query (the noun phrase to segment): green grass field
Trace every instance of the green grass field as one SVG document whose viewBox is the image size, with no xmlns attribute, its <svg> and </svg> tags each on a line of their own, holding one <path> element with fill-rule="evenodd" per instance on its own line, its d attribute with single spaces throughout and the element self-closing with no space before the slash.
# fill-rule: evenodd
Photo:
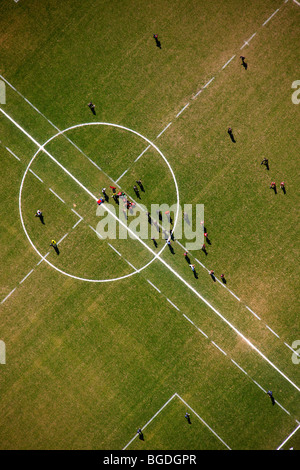
<svg viewBox="0 0 300 470">
<path fill-rule="evenodd" d="M 5 84 L 5 101 L 0 106 L 1 204 L 1 313 L 0 338 L 5 344 L 5 364 L 0 364 L 0 449 L 201 450 L 251 450 L 300 449 L 299 412 L 300 373 L 299 282 L 299 165 L 300 105 L 292 102 L 293 83 L 300 78 L 300 4 L 292 0 L 230 0 L 217 2 L 197 0 L 151 2 L 139 1 L 69 1 L 7 0 L 0 3 L 0 81 Z M 207 255 L 200 249 L 188 252 L 198 276 L 194 276 L 184 257 L 186 237 L 172 239 L 173 254 L 160 234 L 156 248 L 150 239 L 100 239 L 96 232 L 100 220 L 97 201 L 104 186 L 116 211 L 117 229 L 126 224 L 108 186 L 114 185 L 136 201 L 133 185 L 141 178 L 144 188 L 137 202 L 147 209 L 153 204 L 204 204 L 205 224 L 211 244 L 207 244 Z M 44 224 L 34 216 L 37 209 L 43 210 Z M 58 241 L 59 255 L 49 245 L 52 239 Z M 86 106 L 91 100 L 95 104 L 96 116 Z M 264 157 L 269 158 L 269 171 L 260 163 Z M 232 142 L 226 130 L 232 127 L 236 142 Z M 162 47 L 157 47 L 152 34 L 157 33 Z M 275 407 L 265 392 L 273 390 Z M 144 440 L 138 439 L 137 428 L 143 429 Z M 280 188 L 280 181 L 286 182 L 286 195 Z M 275 180 L 278 194 L 268 186 Z M 224 273 L 228 283 L 222 284 L 220 273 Z M 208 274 L 215 271 L 216 283 Z M 246 70 L 239 56 L 245 56 Z M 189 411 L 191 424 L 184 417 Z"/>
</svg>

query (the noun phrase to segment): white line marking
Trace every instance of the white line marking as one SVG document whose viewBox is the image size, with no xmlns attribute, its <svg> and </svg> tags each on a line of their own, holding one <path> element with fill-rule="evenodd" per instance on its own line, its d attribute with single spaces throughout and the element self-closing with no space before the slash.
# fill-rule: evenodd
<svg viewBox="0 0 300 470">
<path fill-rule="evenodd" d="M 208 339 L 208 335 L 205 334 L 200 328 L 196 326 L 192 320 L 184 314 L 181 314 L 199 331 L 199 332 Z"/>
<path fill-rule="evenodd" d="M 265 394 L 266 392 L 266 390 L 258 383 L 254 380 L 253 381 Z"/>
<path fill-rule="evenodd" d="M 212 344 L 218 349 L 226 356 L 227 356 L 227 353 L 222 350 L 214 341 L 211 341 Z"/>
<path fill-rule="evenodd" d="M 82 218 L 80 219 L 73 225 L 72 229 L 74 229 L 83 219 Z"/>
<path fill-rule="evenodd" d="M 116 181 L 117 184 L 119 180 L 127 173 L 128 169 L 126 169 L 122 174 Z"/>
<path fill-rule="evenodd" d="M 62 242 L 66 237 L 68 235 L 68 231 L 57 243 L 58 244 Z"/>
<path fill-rule="evenodd" d="M 93 229 L 95 228 L 90 225 L 88 226 L 96 233 L 99 238 L 103 239 L 102 235 L 99 233 L 98 233 L 96 229 Z"/>
<path fill-rule="evenodd" d="M 189 289 L 200 299 L 220 318 L 243 340 L 255 351 L 273 368 L 283 377 L 296 389 L 300 392 L 300 388 L 273 363 L 247 338 L 226 318 L 216 309 L 194 288 L 162 258 L 156 253 L 132 230 L 121 220 L 106 206 L 104 205 L 107 212 L 113 217 L 136 239 L 153 255 L 153 260 L 157 259 L 159 261 L 170 271 Z M 27 135 L 29 139 L 37 145 L 39 149 L 43 151 L 67 174 L 85 191 L 95 200 L 99 199 L 93 194 L 58 161 L 45 149 L 46 143 L 42 146 L 26 131 L 17 123 L 0 107 L 0 111 L 26 135 Z M 21 222 L 26 235 L 27 233 L 21 216 Z M 46 261 L 61 273 L 63 271 Z M 159 149 L 152 143 L 153 147 L 162 155 Z M 29 238 L 28 238 L 33 247 L 37 251 Z M 25 172 L 22 182 L 24 182 Z M 178 198 L 178 205 L 179 203 L 179 196 Z M 51 139 L 55 137 L 54 135 Z M 172 168 L 171 170 L 173 175 Z"/>
<path fill-rule="evenodd" d="M 16 289 L 15 287 L 1 302 L 2 305 L 13 293 Z"/>
<path fill-rule="evenodd" d="M 291 351 L 299 357 L 300 357 L 300 354 L 290 346 L 286 343 L 284 343 Z"/>
<path fill-rule="evenodd" d="M 178 311 L 180 311 L 180 309 L 168 298 L 166 298 L 169 303 Z"/>
<path fill-rule="evenodd" d="M 248 40 L 247 42 L 249 43 L 253 38 L 253 36 L 254 38 L 257 33 L 255 32 Z M 249 45 L 249 44 L 248 43 L 248 45 Z"/>
<path fill-rule="evenodd" d="M 290 415 L 290 412 L 285 409 L 280 403 L 276 401 L 276 404 L 284 411 L 289 415 Z"/>
<path fill-rule="evenodd" d="M 136 269 L 135 266 L 132 265 L 128 260 L 124 258 L 127 263 L 136 271 L 137 271 L 137 267 Z"/>
<path fill-rule="evenodd" d="M 300 4 L 297 0 L 293 0 L 295 4 L 296 3 L 299 7 L 300 5 Z"/>
<path fill-rule="evenodd" d="M 237 296 L 229 289 L 220 281 L 223 286 L 226 287 L 226 288 L 232 296 L 234 296 L 239 302 L 240 300 L 241 299 Z"/>
<path fill-rule="evenodd" d="M 248 42 L 245 41 L 243 45 L 241 46 L 240 50 L 241 50 L 247 45 L 249 45 Z"/>
<path fill-rule="evenodd" d="M 15 153 L 14 155 L 14 151 L 13 153 L 8 147 L 5 147 L 8 152 L 12 155 L 19 161 L 20 161 L 20 159 Z"/>
<path fill-rule="evenodd" d="M 151 281 L 147 279 L 147 282 L 155 289 L 160 293 L 161 293 L 161 292 Z"/>
<path fill-rule="evenodd" d="M 107 244 L 121 257 L 122 257 L 121 253 L 117 252 L 119 251 L 109 243 Z"/>
<path fill-rule="evenodd" d="M 176 116 L 176 118 L 178 118 L 184 110 L 188 107 L 190 103 L 187 103 L 178 113 Z"/>
<path fill-rule="evenodd" d="M 278 9 L 274 11 L 272 15 L 261 25 L 264 26 L 271 20 L 271 18 L 279 11 L 279 7 Z"/>
<path fill-rule="evenodd" d="M 29 171 L 41 182 L 43 183 L 43 180 L 35 173 L 30 169 Z"/>
<path fill-rule="evenodd" d="M 153 416 L 141 429 L 144 430 L 153 420 L 167 405 L 177 394 L 174 394 Z M 126 450 L 127 447 L 136 439 L 137 435 L 137 433 L 126 445 L 122 450 Z"/>
<path fill-rule="evenodd" d="M 257 319 L 261 320 L 262 319 L 247 306 L 245 306 L 247 310 L 251 312 Z"/>
<path fill-rule="evenodd" d="M 209 271 L 204 265 L 204 264 L 197 259 L 195 257 L 195 261 L 202 266 L 205 270 L 209 272 Z"/>
<path fill-rule="evenodd" d="M 194 99 L 202 92 L 202 88 L 191 98 Z"/>
<path fill-rule="evenodd" d="M 267 325 L 265 325 L 268 330 L 269 328 L 269 332 L 270 330 L 276 337 L 280 338 L 278 334 L 277 334 Z"/>
<path fill-rule="evenodd" d="M 208 87 L 208 86 L 215 78 L 216 77 L 212 77 L 203 87 L 204 90 L 206 87 Z"/>
<path fill-rule="evenodd" d="M 234 55 L 223 65 L 222 70 L 226 68 L 225 67 L 235 58 L 235 55 Z"/>
<path fill-rule="evenodd" d="M 171 121 L 157 136 L 156 139 L 158 139 L 168 128 L 172 123 Z"/>
<path fill-rule="evenodd" d="M 41 258 L 41 259 L 37 264 L 37 266 L 43 262 L 50 253 L 50 250 L 45 256 Z"/>
<path fill-rule="evenodd" d="M 215 431 L 201 418 L 188 404 L 176 393 L 175 395 L 192 411 L 205 426 L 212 432 L 217 439 L 221 442 L 230 450 L 231 450 L 229 446 L 225 443 Z"/>
<path fill-rule="evenodd" d="M 50 188 L 49 189 L 61 202 L 65 203 L 65 201 L 55 192 Z"/>
<path fill-rule="evenodd" d="M 78 214 L 75 210 L 71 208 L 71 211 L 77 215 L 80 219 L 83 219 L 83 217 Z"/>
<path fill-rule="evenodd" d="M 138 161 L 141 157 L 151 146 L 149 144 L 142 152 L 134 161 L 134 162 Z"/>
<path fill-rule="evenodd" d="M 295 429 L 282 443 L 276 450 L 280 450 L 291 437 L 300 429 L 300 423 Z"/>
<path fill-rule="evenodd" d="M 248 373 L 240 366 L 232 359 L 230 360 L 246 375 L 248 375 Z"/>
<path fill-rule="evenodd" d="M 33 268 L 20 282 L 19 284 L 22 284 L 30 275 L 34 270 Z"/>
</svg>

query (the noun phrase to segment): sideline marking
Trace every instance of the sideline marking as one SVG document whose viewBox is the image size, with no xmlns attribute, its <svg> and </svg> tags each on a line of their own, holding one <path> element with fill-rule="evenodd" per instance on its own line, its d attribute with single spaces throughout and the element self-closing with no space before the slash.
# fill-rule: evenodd
<svg viewBox="0 0 300 470">
<path fill-rule="evenodd" d="M 65 203 L 65 201 L 56 193 L 49 187 L 49 189 L 60 201 L 61 199 L 61 202 Z"/>
<path fill-rule="evenodd" d="M 35 173 L 30 169 L 29 171 L 41 182 L 43 183 L 43 180 Z"/>
<path fill-rule="evenodd" d="M 16 289 L 16 286 L 1 302 L 2 305 L 13 293 Z"/>
<path fill-rule="evenodd" d="M 225 68 L 236 56 L 237 55 L 233 55 L 222 67 L 222 70 L 225 69 Z"/>
<path fill-rule="evenodd" d="M 171 121 L 157 136 L 156 139 L 158 139 L 168 128 L 172 123 Z"/>
<path fill-rule="evenodd" d="M 22 284 L 30 275 L 34 270 L 33 268 L 19 283 L 20 284 Z"/>
<path fill-rule="evenodd" d="M 276 450 L 280 450 L 291 437 L 300 429 L 300 423 L 294 430 L 282 443 Z"/>
<path fill-rule="evenodd" d="M 126 169 L 122 174 L 116 181 L 117 184 L 119 180 L 127 173 L 128 169 Z"/>
<path fill-rule="evenodd" d="M 19 161 L 21 161 L 19 157 L 7 147 L 5 147 L 8 152 L 12 155 Z"/>
<path fill-rule="evenodd" d="M 271 20 L 271 18 L 279 11 L 279 7 L 278 9 L 274 11 L 272 15 L 261 25 L 264 26 Z"/>
<path fill-rule="evenodd" d="M 178 113 L 176 116 L 176 118 L 178 118 L 184 110 L 188 107 L 190 103 L 187 103 Z"/>
<path fill-rule="evenodd" d="M 204 90 L 215 78 L 216 77 L 212 77 L 203 87 Z"/>
</svg>

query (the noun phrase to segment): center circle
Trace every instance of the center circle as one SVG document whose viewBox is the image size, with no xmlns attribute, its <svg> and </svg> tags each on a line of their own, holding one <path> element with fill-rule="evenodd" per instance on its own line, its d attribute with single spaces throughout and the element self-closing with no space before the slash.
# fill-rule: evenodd
<svg viewBox="0 0 300 470">
<path fill-rule="evenodd" d="M 21 223 L 26 236 L 32 247 L 40 257 L 43 260 L 54 269 L 64 275 L 81 281 L 90 282 L 111 282 L 121 280 L 141 272 L 143 270 L 151 264 L 162 252 L 166 248 L 166 244 L 157 254 L 151 249 L 149 249 L 154 255 L 150 261 L 140 268 L 128 274 L 116 278 L 104 279 L 93 279 L 76 276 L 66 272 L 60 269 L 49 261 L 41 254 L 32 241 L 26 229 L 22 213 L 22 192 L 25 179 L 28 172 L 33 162 L 40 152 L 44 150 L 47 144 L 56 138 L 74 129 L 89 126 L 108 126 L 124 130 L 136 135 L 145 141 L 149 145 L 156 150 L 163 159 L 167 166 L 172 176 L 174 182 L 177 200 L 176 205 L 176 211 L 173 229 L 174 232 L 178 219 L 179 209 L 179 193 L 177 181 L 174 173 L 167 159 L 156 145 L 144 136 L 136 131 L 121 125 L 103 122 L 90 122 L 75 125 L 60 131 L 49 139 L 42 145 L 39 148 L 30 161 L 25 171 L 21 182 L 19 194 L 19 211 Z"/>
</svg>

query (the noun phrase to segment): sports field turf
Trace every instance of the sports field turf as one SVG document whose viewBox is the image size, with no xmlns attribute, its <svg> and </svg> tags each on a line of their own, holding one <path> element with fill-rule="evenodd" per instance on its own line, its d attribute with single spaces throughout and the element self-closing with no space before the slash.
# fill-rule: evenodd
<svg viewBox="0 0 300 470">
<path fill-rule="evenodd" d="M 294 82 L 300 79 L 300 3 L 292 0 L 237 0 L 209 1 L 197 0 L 147 1 L 9 0 L 0 3 L 0 84 L 5 85 L 5 103 L 0 104 L 1 207 L 1 306 L 0 345 L 5 345 L 5 364 L 0 364 L 0 449 L 108 449 L 217 450 L 300 449 L 300 393 L 299 264 L 299 173 L 300 99 L 292 100 Z M 100 239 L 96 232 L 99 218 L 97 201 L 104 186 L 116 211 L 117 229 L 126 225 L 112 198 L 111 184 L 147 209 L 153 204 L 204 205 L 204 223 L 208 233 L 207 255 L 200 249 L 188 253 L 196 269 L 195 277 L 184 257 L 186 237 L 171 240 L 172 252 L 160 234 L 156 248 L 150 239 Z M 132 187 L 140 179 L 145 187 L 138 200 Z M 44 225 L 34 215 L 38 208 L 44 213 Z M 58 241 L 59 254 L 49 245 L 52 239 Z M 226 130 L 231 126 L 236 142 L 232 142 Z M 138 439 L 137 428 L 143 429 L 144 440 Z M 269 159 L 269 171 L 261 162 L 264 157 Z M 157 32 L 161 47 L 157 47 L 153 35 Z M 277 195 L 270 187 L 270 182 L 276 181 Z M 95 116 L 86 104 L 95 103 Z M 275 406 L 266 393 L 273 391 Z M 225 273 L 226 285 L 221 281 L 220 274 Z M 243 67 L 240 56 L 244 56 L 247 68 Z M 215 283 L 208 273 L 214 269 Z M 286 193 L 279 186 L 284 180 Z M 190 412 L 191 424 L 184 417 Z"/>
</svg>

